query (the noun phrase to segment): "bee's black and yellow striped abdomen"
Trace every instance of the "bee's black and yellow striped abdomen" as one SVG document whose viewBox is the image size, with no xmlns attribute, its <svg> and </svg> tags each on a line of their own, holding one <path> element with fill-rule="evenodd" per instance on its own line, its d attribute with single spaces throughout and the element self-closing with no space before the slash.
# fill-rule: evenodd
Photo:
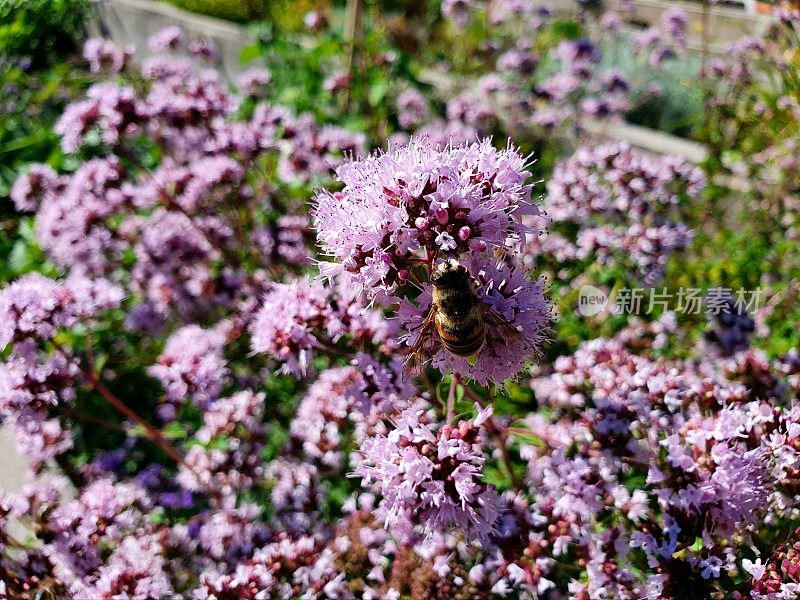
<svg viewBox="0 0 800 600">
<path fill-rule="evenodd" d="M 444 263 L 437 271 L 432 280 L 434 285 L 433 302 L 436 308 L 435 326 L 443 347 L 456 356 L 467 357 L 477 354 L 484 342 L 485 336 L 484 323 L 479 305 L 471 285 L 471 279 L 465 268 L 457 263 Z"/>
<path fill-rule="evenodd" d="M 442 322 L 444 320 L 437 320 L 439 326 L 438 331 L 443 346 L 450 352 L 455 355 L 463 357 L 468 357 L 473 355 L 478 352 L 484 341 L 484 329 L 483 324 L 480 320 L 474 319 L 470 319 L 466 322 L 458 326 L 452 327 L 445 326 Z"/>
</svg>

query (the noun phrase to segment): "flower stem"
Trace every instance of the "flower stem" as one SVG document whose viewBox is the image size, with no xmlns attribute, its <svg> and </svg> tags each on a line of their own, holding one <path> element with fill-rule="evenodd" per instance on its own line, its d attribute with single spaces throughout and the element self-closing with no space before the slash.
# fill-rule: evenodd
<svg viewBox="0 0 800 600">
<path fill-rule="evenodd" d="M 348 362 L 353 360 L 354 356 L 345 351 L 328 338 L 320 336 L 316 338 L 319 345 L 318 349 L 329 358 L 332 359 L 342 358 L 348 360 Z"/>
<path fill-rule="evenodd" d="M 507 445 L 507 432 L 498 428 L 492 419 L 486 424 L 497 431 L 498 445 L 500 451 L 503 464 L 514 487 L 518 491 L 524 491 L 524 487 L 513 469 L 511 460 Z"/>
<path fill-rule="evenodd" d="M 499 427 L 491 416 L 486 422 L 486 429 L 495 436 L 502 463 L 513 486 L 518 491 L 526 491 L 524 486 L 513 470 L 511 458 L 507 448 L 508 436 L 507 431 L 503 428 Z M 466 385 L 462 385 L 465 395 L 484 409 L 487 405 L 487 401 Z"/>
<path fill-rule="evenodd" d="M 183 456 L 178 451 L 164 436 L 161 432 L 146 420 L 140 416 L 123 402 L 101 382 L 95 374 L 84 371 L 84 374 L 88 382 L 98 394 L 100 394 L 107 402 L 119 412 L 145 429 L 150 439 L 160 447 L 163 451 L 180 465 L 186 468 L 197 475 L 194 471 L 185 461 Z"/>
<path fill-rule="evenodd" d="M 487 404 L 486 400 L 473 391 L 472 389 L 465 385 L 461 385 L 464 391 L 464 394 L 474 402 L 480 404 L 481 408 L 485 408 Z"/>
<path fill-rule="evenodd" d="M 64 406 L 58 405 L 53 410 L 58 413 L 67 417 L 86 423 L 115 430 L 126 435 L 132 434 L 124 425 L 104 419 Z"/>
<path fill-rule="evenodd" d="M 94 371 L 78 365 L 87 383 L 116 410 L 126 417 L 142 427 L 145 431 L 148 438 L 158 446 L 180 466 L 186 469 L 195 476 L 199 486 L 204 489 L 206 488 L 200 476 L 185 460 L 183 456 L 168 440 L 163 433 L 130 408 L 111 391 L 105 385 Z M 59 344 L 54 342 L 55 348 L 66 357 L 72 356 Z M 205 489 L 212 496 L 217 496 L 215 490 Z"/>
<path fill-rule="evenodd" d="M 447 404 L 446 423 L 451 424 L 454 414 L 456 388 L 460 382 L 460 375 L 453 373 L 451 376 L 450 386 L 448 395 Z"/>
<path fill-rule="evenodd" d="M 355 71 L 356 55 L 363 41 L 363 7 L 362 0 L 348 0 L 346 8 L 345 26 L 344 37 L 347 43 L 345 59 L 345 71 L 352 81 L 352 77 Z M 345 101 L 345 108 L 347 108 L 351 99 L 352 85 L 347 85 Z"/>
</svg>

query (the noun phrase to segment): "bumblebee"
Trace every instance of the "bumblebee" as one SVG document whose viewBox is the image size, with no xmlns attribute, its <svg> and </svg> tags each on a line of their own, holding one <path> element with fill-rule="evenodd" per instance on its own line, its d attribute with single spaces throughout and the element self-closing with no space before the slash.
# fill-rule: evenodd
<svg viewBox="0 0 800 600">
<path fill-rule="evenodd" d="M 464 265 L 452 259 L 440 264 L 431 277 L 432 291 L 432 302 L 427 314 L 419 328 L 417 339 L 410 349 L 406 363 L 407 368 L 413 372 L 420 372 L 424 364 L 442 347 L 457 357 L 468 358 L 477 354 L 484 345 L 488 328 L 494 328 L 498 334 L 508 337 L 521 337 L 521 333 L 492 308 L 480 299 L 476 291 L 475 282 Z"/>
</svg>

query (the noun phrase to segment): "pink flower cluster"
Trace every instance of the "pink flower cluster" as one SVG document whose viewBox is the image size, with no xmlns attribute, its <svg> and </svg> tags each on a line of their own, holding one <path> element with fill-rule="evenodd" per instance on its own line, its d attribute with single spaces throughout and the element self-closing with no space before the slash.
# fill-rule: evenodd
<svg viewBox="0 0 800 600">
<path fill-rule="evenodd" d="M 705 177 L 700 169 L 678 157 L 649 155 L 621 143 L 606 143 L 596 146 L 579 148 L 572 156 L 556 165 L 552 178 L 547 182 L 547 193 L 543 207 L 550 221 L 550 231 L 546 237 L 531 239 L 527 249 L 532 255 L 528 261 L 534 263 L 541 256 L 552 256 L 562 270 L 565 262 L 576 261 L 580 264 L 618 265 L 637 277 L 651 284 L 657 283 L 663 276 L 667 261 L 672 254 L 687 247 L 691 239 L 692 232 L 685 223 L 687 202 L 701 193 L 705 186 Z"/>
<path fill-rule="evenodd" d="M 780 518 L 784 511 L 796 509 L 797 497 L 785 487 L 787 470 L 795 469 L 799 456 L 794 446 L 796 410 L 782 411 L 773 405 L 791 399 L 775 379 L 775 370 L 783 368 L 749 352 L 738 356 L 725 375 L 711 362 L 656 360 L 632 354 L 620 340 L 595 340 L 587 343 L 573 356 L 557 360 L 554 374 L 534 381 L 538 399 L 554 410 L 551 420 L 534 414 L 527 420 L 531 433 L 545 445 L 523 447 L 540 509 L 560 533 L 553 547 L 556 557 L 570 551 L 587 552 L 589 583 L 583 588 L 590 598 L 604 589 L 663 598 L 682 597 L 694 586 L 710 590 L 716 581 L 735 576 L 755 534 L 754 524 Z M 639 555 L 661 574 L 640 588 L 628 577 L 625 566 Z M 613 546 L 586 546 L 588 540 L 603 540 L 597 528 L 612 513 L 620 518 L 610 533 Z M 639 476 L 644 480 L 632 494 L 623 483 Z M 603 464 L 603 477 L 599 477 L 593 464 Z M 773 383 L 755 388 L 758 380 Z"/>
<path fill-rule="evenodd" d="M 101 142 L 101 156 L 82 163 L 72 175 L 61 177 L 45 166 L 35 166 L 15 184 L 12 196 L 18 210 L 36 211 L 36 236 L 43 249 L 60 267 L 93 275 L 112 274 L 134 254 L 137 262 L 123 283 L 139 305 L 129 314 L 131 328 L 154 332 L 176 313 L 186 324 L 207 315 L 212 305 L 235 306 L 262 290 L 263 275 L 246 275 L 242 265 L 256 259 L 265 269 L 274 268 L 277 260 L 300 267 L 310 263 L 308 217 L 288 213 L 271 222 L 264 219 L 273 208 L 274 188 L 264 182 L 254 188 L 246 179 L 246 166 L 268 155 L 277 157 L 277 178 L 289 186 L 325 179 L 344 155 L 358 151 L 364 139 L 338 128 L 316 124 L 308 114 L 295 118 L 285 108 L 259 103 L 244 120 L 234 114 L 240 102 L 212 72 L 197 73 L 186 59 L 156 55 L 143 65 L 144 90 L 137 90 L 123 83 L 100 83 L 89 89 L 86 99 L 69 105 L 56 127 L 65 151 L 74 152 Z M 241 223 L 225 208 L 239 203 L 259 224 L 255 257 L 244 252 Z M 161 50 L 182 44 L 179 33 L 171 29 L 154 37 L 153 46 Z M 113 49 L 105 42 L 91 39 L 86 54 L 96 63 Z M 148 144 L 159 146 L 160 163 L 153 168 L 144 168 Z M 114 67 L 124 69 L 128 62 Z"/>
<path fill-rule="evenodd" d="M 340 167 L 336 174 L 345 186 L 341 192 L 323 193 L 317 196 L 314 212 L 315 224 L 323 251 L 335 258 L 338 262 L 321 265 L 326 275 L 345 273 L 370 296 L 392 297 L 396 288 L 408 281 L 416 259 L 423 259 L 427 256 L 455 256 L 468 252 L 484 253 L 493 248 L 505 245 L 509 237 L 521 238 L 532 229 L 523 224 L 523 217 L 540 213 L 531 201 L 531 191 L 524 159 L 513 147 L 498 152 L 488 141 L 440 148 L 422 139 L 415 139 L 408 146 L 395 148 Z"/>
<path fill-rule="evenodd" d="M 242 390 L 230 397 L 217 400 L 203 415 L 203 425 L 195 432 L 195 439 L 201 443 L 190 448 L 185 457 L 186 466 L 178 473 L 177 480 L 186 490 L 214 489 L 221 497 L 233 498 L 237 493 L 250 488 L 264 476 L 264 467 L 260 455 L 266 428 L 263 422 L 265 395 Z"/>
<path fill-rule="evenodd" d="M 336 262 L 320 264 L 322 274 L 342 278 L 365 296 L 389 306 L 400 304 L 401 325 L 408 331 L 407 344 L 414 345 L 432 300 L 431 287 L 424 287 L 414 303 L 407 298 L 409 287 L 424 285 L 436 263 L 466 255 L 463 262 L 480 290 L 479 300 L 498 313 L 520 335 L 512 337 L 493 331 L 487 337 L 474 366 L 444 350 L 434 353 L 432 365 L 467 375 L 481 381 L 501 381 L 520 372 L 529 358 L 538 355 L 549 315 L 541 283 L 528 280 L 513 250 L 535 229 L 529 223 L 541 213 L 531 201 L 531 186 L 523 157 L 512 147 L 498 152 L 488 141 L 439 147 L 424 139 L 414 139 L 407 146 L 394 148 L 340 168 L 336 173 L 345 185 L 342 191 L 317 195 L 314 211 L 315 224 L 323 251 L 331 255 Z M 496 252 L 506 252 L 504 262 L 491 256 Z"/>
<path fill-rule="evenodd" d="M 414 527 L 420 527 L 426 539 L 454 529 L 462 530 L 468 538 L 487 540 L 496 532 L 496 525 L 502 509 L 496 492 L 481 482 L 484 459 L 482 448 L 481 426 L 493 414 L 490 408 L 479 412 L 476 420 L 462 421 L 456 426 L 445 424 L 437 432 L 434 425 L 427 420 L 423 412 L 412 408 L 400 414 L 395 421 L 393 430 L 386 436 L 381 435 L 365 439 L 361 446 L 362 457 L 356 466 L 355 474 L 361 477 L 365 486 L 382 495 L 382 500 L 377 513 L 390 531 L 395 531 L 401 537 L 408 536 Z"/>
<path fill-rule="evenodd" d="M 397 323 L 385 320 L 380 312 L 369 308 L 360 300 L 343 288 L 329 288 L 319 282 L 300 281 L 276 284 L 263 297 L 262 303 L 251 324 L 251 345 L 254 352 L 266 354 L 283 363 L 281 371 L 303 377 L 309 370 L 316 352 L 341 352 L 336 344 L 347 339 L 350 344 L 371 344 L 375 349 L 386 351 L 396 345 Z"/>
<path fill-rule="evenodd" d="M 48 460 L 72 447 L 70 434 L 47 410 L 53 407 L 68 404 L 74 400 L 82 374 L 72 353 L 53 342 L 58 332 L 87 322 L 103 311 L 118 306 L 122 299 L 122 290 L 104 280 L 87 281 L 80 276 L 73 276 L 62 284 L 38 274 L 29 274 L 0 291 L 0 347 L 11 351 L 0 365 L 0 415 L 11 428 L 19 448 L 27 454 L 37 470 Z"/>
<path fill-rule="evenodd" d="M 223 350 L 227 341 L 225 333 L 218 328 L 210 331 L 204 330 L 196 325 L 188 325 L 178 330 L 169 337 L 163 352 L 159 355 L 157 363 L 148 368 L 148 374 L 160 380 L 166 393 L 166 399 L 172 403 L 179 403 L 188 397 L 201 406 L 205 407 L 218 398 L 229 371 L 223 356 Z"/>
</svg>

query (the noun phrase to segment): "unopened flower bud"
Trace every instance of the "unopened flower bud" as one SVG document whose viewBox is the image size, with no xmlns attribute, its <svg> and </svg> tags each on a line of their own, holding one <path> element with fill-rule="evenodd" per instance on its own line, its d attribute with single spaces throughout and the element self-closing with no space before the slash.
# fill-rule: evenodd
<svg viewBox="0 0 800 600">
<path fill-rule="evenodd" d="M 434 214 L 435 217 L 438 222 L 443 225 L 447 223 L 449 219 L 449 214 L 447 210 L 440 207 L 435 209 Z"/>
</svg>

